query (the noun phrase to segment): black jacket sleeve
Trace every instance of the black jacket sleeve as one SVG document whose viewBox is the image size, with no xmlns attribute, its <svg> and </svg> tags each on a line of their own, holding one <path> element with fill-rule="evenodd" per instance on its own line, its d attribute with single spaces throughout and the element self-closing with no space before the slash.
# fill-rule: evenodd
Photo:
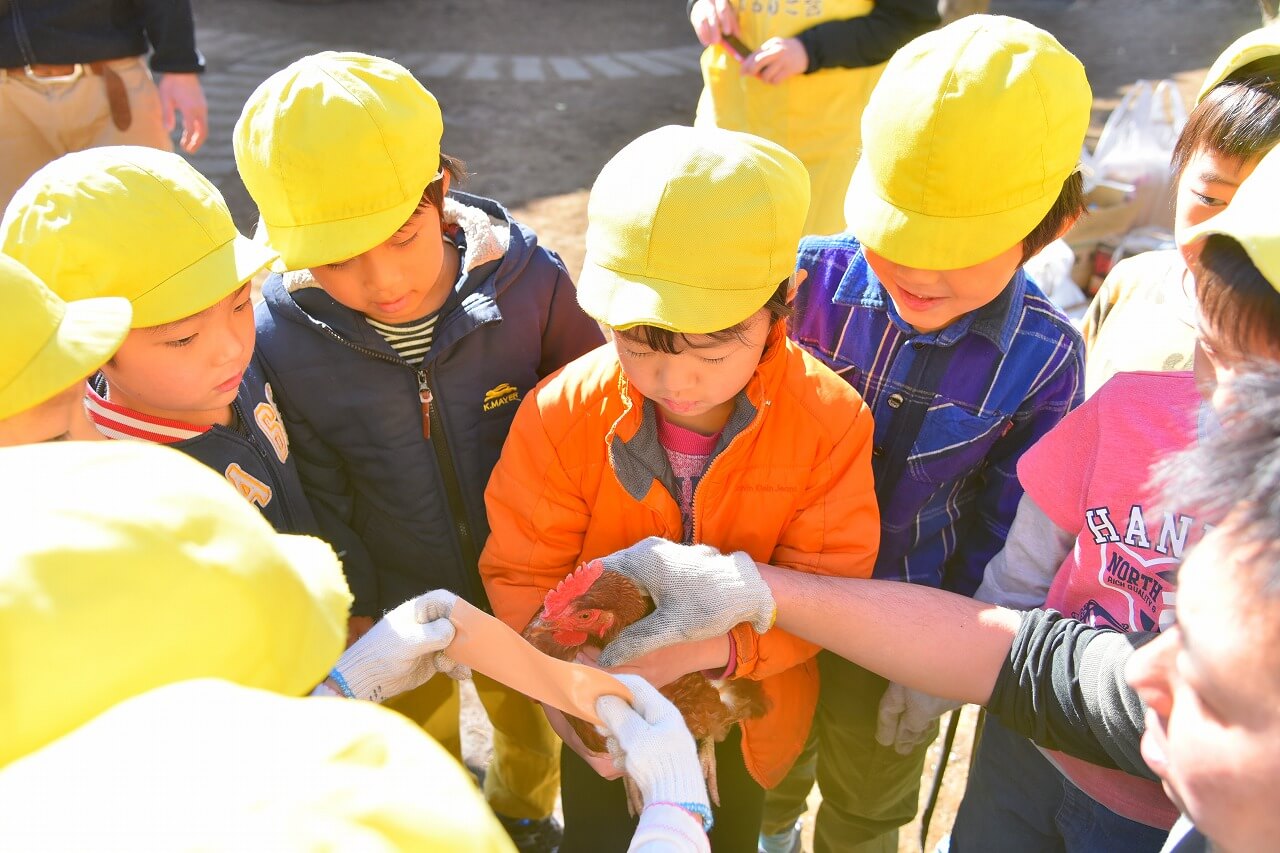
<svg viewBox="0 0 1280 853">
<path fill-rule="evenodd" d="M 821 23 L 799 34 L 798 38 L 808 52 L 809 64 L 806 74 L 827 68 L 849 68 L 871 66 L 887 61 L 900 47 L 940 24 L 936 0 L 877 0 L 871 12 L 864 16 Z"/>
<path fill-rule="evenodd" d="M 1025 614 L 1008 659 L 1000 673 L 987 708 L 1008 727 L 1044 747 L 1058 750 L 1091 762 L 1153 780 L 1157 778 L 1141 759 L 1139 744 L 1144 728 L 1144 704 L 1124 680 L 1124 667 L 1133 651 L 1156 635 L 1149 633 L 1124 634 L 1090 627 L 1050 610 L 1034 610 Z"/>
<path fill-rule="evenodd" d="M 153 50 L 149 63 L 152 71 L 159 73 L 202 73 L 205 69 L 205 61 L 195 46 L 194 19 L 190 0 L 141 0 L 140 7 L 143 27 Z"/>
</svg>

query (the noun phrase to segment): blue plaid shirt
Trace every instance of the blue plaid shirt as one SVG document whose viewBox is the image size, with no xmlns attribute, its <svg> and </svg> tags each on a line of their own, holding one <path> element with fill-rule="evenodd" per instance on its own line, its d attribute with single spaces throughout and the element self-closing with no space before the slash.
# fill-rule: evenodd
<svg viewBox="0 0 1280 853">
<path fill-rule="evenodd" d="M 881 513 L 881 545 L 873 576 L 940 587 L 971 596 L 981 581 L 986 565 L 1004 543 L 1022 493 L 1015 470 L 1020 456 L 1083 400 L 1083 350 L 1079 332 L 1020 270 L 996 299 L 935 332 L 919 333 L 903 320 L 867 262 L 857 238 L 847 234 L 806 238 L 800 244 L 798 266 L 809 274 L 798 293 L 790 336 L 843 377 L 860 393 L 875 416 L 873 462 Z"/>
</svg>

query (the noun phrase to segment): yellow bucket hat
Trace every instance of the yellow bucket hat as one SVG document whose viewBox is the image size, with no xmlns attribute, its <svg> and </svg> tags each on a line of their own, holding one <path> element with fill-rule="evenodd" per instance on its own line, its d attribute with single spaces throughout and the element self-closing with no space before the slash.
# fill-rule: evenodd
<svg viewBox="0 0 1280 853">
<path fill-rule="evenodd" d="M 1197 104 L 1201 102 L 1210 91 L 1245 66 L 1263 58 L 1280 56 L 1280 27 L 1266 26 L 1243 35 L 1230 45 L 1215 61 L 1209 70 L 1197 96 Z"/>
<path fill-rule="evenodd" d="M 0 421 L 31 409 L 93 373 L 113 355 L 129 331 L 131 313 L 129 302 L 120 298 L 101 298 L 65 303 L 16 260 L 0 254 Z"/>
<path fill-rule="evenodd" d="M 862 115 L 863 150 L 846 197 L 847 228 L 868 248 L 902 266 L 931 270 L 958 269 L 978 264 L 1012 248 L 1027 236 L 1053 206 L 1065 180 L 1077 166 L 1090 117 L 1091 93 L 1082 64 L 1048 33 L 1025 22 L 1008 17 L 972 15 L 911 41 L 892 56 Z"/>
<path fill-rule="evenodd" d="M 578 301 L 587 314 L 607 326 L 622 329 L 643 324 L 689 334 L 716 332 L 734 326 L 762 307 L 793 270 L 810 198 L 809 176 L 799 160 L 777 144 L 748 134 L 719 129 L 669 126 L 648 132 L 626 146 L 603 167 L 589 195 L 585 261 L 577 286 Z"/>
<path fill-rule="evenodd" d="M 1177 235 L 1178 245 L 1190 245 L 1210 235 L 1219 234 L 1232 238 L 1242 246 L 1253 263 L 1272 286 L 1280 292 L 1280 228 L 1275 219 L 1275 199 L 1280 193 L 1280 146 L 1265 154 L 1253 171 L 1241 184 L 1227 207 L 1211 218 L 1197 225 L 1181 230 Z"/>
<path fill-rule="evenodd" d="M 436 99 L 403 67 L 387 59 L 356 53 L 325 52 L 302 58 L 268 78 L 250 96 L 235 126 L 233 140 L 237 167 L 245 185 L 260 211 L 262 236 L 280 255 L 275 271 L 302 269 L 348 260 L 384 242 L 405 224 L 419 203 L 426 187 L 438 176 L 443 119 Z"/>
<path fill-rule="evenodd" d="M 317 538 L 276 534 L 255 508 L 215 471 L 174 449 L 132 442 L 72 442 L 0 450 L 0 481 L 23 484 L 0 493 L 0 517 L 5 518 L 5 546 L 0 552 L 0 733 L 0 767 L 60 737 L 120 701 L 161 685 L 192 678 L 213 677 L 293 695 L 305 694 L 324 678 L 343 649 L 351 597 L 333 549 Z"/>
<path fill-rule="evenodd" d="M 271 261 L 275 254 L 239 234 L 220 192 L 179 155 L 143 147 L 110 145 L 65 155 L 37 171 L 12 199 L 0 223 L 3 251 L 20 260 L 66 301 L 105 296 L 124 297 L 133 303 L 133 328 L 161 325 L 193 316 L 229 295 Z"/>
<path fill-rule="evenodd" d="M 0 823 L 0 848 L 31 852 L 81 850 L 165 851 L 304 853 L 326 851 L 464 851 L 514 853 L 514 847 L 462 766 L 409 719 L 376 704 L 339 699 L 292 698 L 208 678 L 167 685 L 122 702 L 64 737 L 0 771 L 0 800 L 6 805 Z"/>
</svg>

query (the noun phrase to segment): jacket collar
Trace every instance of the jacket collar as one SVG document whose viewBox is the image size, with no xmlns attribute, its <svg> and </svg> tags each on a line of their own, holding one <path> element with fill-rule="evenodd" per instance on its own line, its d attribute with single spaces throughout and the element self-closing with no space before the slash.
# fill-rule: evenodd
<svg viewBox="0 0 1280 853">
<path fill-rule="evenodd" d="M 1019 318 L 1012 306 L 1022 303 L 1026 292 L 1026 276 L 1020 266 L 1007 284 L 991 302 L 960 317 L 944 328 L 930 334 L 936 336 L 936 343 L 945 347 L 953 344 L 971 332 L 987 339 L 1003 353 L 1007 353 L 1017 329 Z M 921 334 L 901 317 L 883 285 L 866 259 L 860 245 L 838 285 L 832 300 L 836 304 L 861 307 L 885 312 L 893 323 L 905 334 L 913 337 Z"/>
</svg>

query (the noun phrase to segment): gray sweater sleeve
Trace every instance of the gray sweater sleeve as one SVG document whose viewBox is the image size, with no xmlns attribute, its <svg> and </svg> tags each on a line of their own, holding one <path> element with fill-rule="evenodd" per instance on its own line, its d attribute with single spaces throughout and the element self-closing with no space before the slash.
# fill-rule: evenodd
<svg viewBox="0 0 1280 853">
<path fill-rule="evenodd" d="M 1144 728 L 1144 705 L 1124 680 L 1124 667 L 1134 649 L 1156 636 L 1149 633 L 1124 634 L 1090 627 L 1052 611 L 1034 610 L 1025 614 L 1008 659 L 1000 673 L 987 708 L 1008 727 L 1044 747 L 1058 750 L 1105 767 L 1116 768 L 1144 778 L 1157 779 L 1140 757 L 1139 744 Z"/>
<path fill-rule="evenodd" d="M 1058 527 L 1028 495 L 1023 494 L 1004 546 L 986 566 L 982 582 L 973 597 L 978 600 L 1014 609 L 1028 609 L 1043 605 L 1053 581 L 1075 542 L 1075 535 Z"/>
</svg>

